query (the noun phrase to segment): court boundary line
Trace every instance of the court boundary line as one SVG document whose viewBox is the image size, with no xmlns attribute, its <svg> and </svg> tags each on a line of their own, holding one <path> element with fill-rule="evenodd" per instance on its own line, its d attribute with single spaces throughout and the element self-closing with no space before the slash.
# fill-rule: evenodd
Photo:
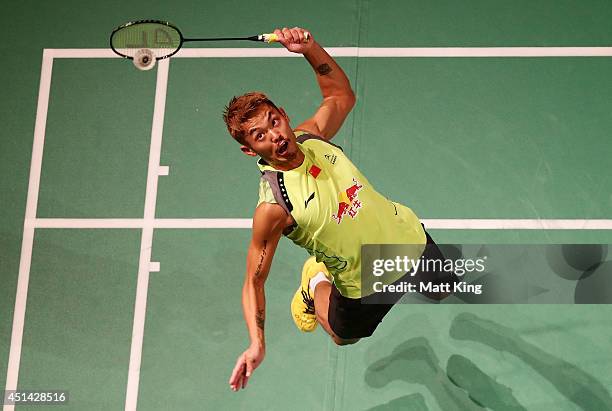
<svg viewBox="0 0 612 411">
<path fill-rule="evenodd" d="M 157 228 L 249 228 L 251 219 L 154 219 L 156 197 L 148 202 L 149 190 L 156 193 L 159 163 L 154 173 L 151 169 L 153 150 L 153 129 L 152 136 L 145 202 L 145 219 L 36 219 L 37 204 L 42 167 L 42 161 L 53 64 L 54 58 L 122 58 L 105 48 L 91 49 L 43 49 L 43 55 L 39 88 L 22 242 L 6 378 L 5 390 L 17 389 L 31 263 L 35 230 L 39 228 L 141 228 L 143 232 L 141 239 L 141 250 L 135 310 L 135 314 L 144 307 L 143 320 L 136 331 L 136 316 L 134 319 L 126 401 L 126 409 L 135 409 L 137 398 L 143 335 L 139 336 L 140 328 L 144 333 L 144 318 L 146 314 L 146 290 L 138 289 L 146 282 L 148 288 L 148 264 L 142 265 L 146 255 L 150 261 L 151 247 L 142 247 L 142 243 L 152 241 L 153 230 Z M 359 47 L 331 47 L 326 49 L 333 57 L 388 57 L 469 57 L 612 57 L 612 47 L 413 47 L 409 48 Z M 474 219 L 423 219 L 430 229 L 575 229 L 579 230 L 602 229 L 612 229 L 612 220 L 586 219 L 582 220 Z M 244 58 L 267 57 L 302 57 L 281 48 L 189 48 L 180 50 L 173 58 Z M 103 220 L 122 227 L 75 227 L 79 224 L 98 224 Z M 161 70 L 168 70 L 169 60 L 159 62 Z M 124 223 L 134 224 L 134 220 L 143 222 L 136 227 L 123 227 Z M 14 405 L 3 405 L 3 411 L 14 411 Z M 60 224 L 60 220 L 69 226 L 50 227 L 54 224 Z M 156 107 L 159 82 L 159 71 L 156 87 Z M 159 132 L 159 145 L 160 151 L 163 128 Z M 135 344 L 141 346 L 138 353 L 133 353 Z M 153 210 L 153 218 L 147 218 L 147 213 Z M 141 340 L 134 343 L 134 334 Z M 182 226 L 195 222 L 197 226 Z M 569 225 L 575 228 L 564 228 Z"/>
<path fill-rule="evenodd" d="M 444 57 L 464 57 L 468 58 L 489 57 L 521 57 L 525 58 L 534 57 L 607 57 L 612 56 L 612 47 L 329 47 L 324 49 L 333 57 L 384 58 L 429 57 L 437 58 Z M 181 58 L 254 58 L 261 57 L 272 58 L 303 57 L 299 54 L 292 53 L 285 49 L 277 48 L 183 48 L 170 59 Z M 123 58 L 108 49 L 45 49 L 54 58 Z"/>
<path fill-rule="evenodd" d="M 27 297 L 35 228 L 28 226 L 25 221 L 36 217 L 37 205 L 42 167 L 42 160 L 52 74 L 53 62 L 52 53 L 43 49 L 43 53 L 36 116 L 27 195 L 25 217 L 21 251 L 12 326 L 5 390 L 16 390 L 18 381 Z M 3 411 L 14 411 L 14 405 L 3 405 Z"/>
<path fill-rule="evenodd" d="M 145 198 L 143 223 L 142 231 L 134 313 L 132 335 L 125 404 L 125 410 L 136 410 L 137 406 L 139 381 L 146 314 L 146 308 L 148 291 L 149 275 L 151 268 L 151 257 L 153 242 L 153 235 L 154 227 L 151 223 L 155 218 L 159 174 L 164 172 L 160 167 L 161 151 L 167 89 L 169 74 L 169 66 L 170 60 L 166 59 L 159 62 L 157 74 L 153 116 L 151 130 L 151 138 Z"/>
<path fill-rule="evenodd" d="M 252 228 L 252 218 L 153 218 L 155 219 L 123 218 L 76 219 L 64 218 L 37 218 L 28 222 L 32 228 L 47 229 L 53 228 L 58 229 L 140 229 L 144 228 L 161 229 L 243 229 Z M 419 219 L 429 229 L 474 230 L 607 230 L 612 230 L 612 219 Z"/>
</svg>

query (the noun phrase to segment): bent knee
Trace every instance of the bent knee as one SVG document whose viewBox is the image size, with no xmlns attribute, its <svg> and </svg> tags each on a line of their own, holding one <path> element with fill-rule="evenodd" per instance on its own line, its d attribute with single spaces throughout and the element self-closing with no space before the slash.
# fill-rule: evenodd
<svg viewBox="0 0 612 411">
<path fill-rule="evenodd" d="M 357 343 L 360 339 L 361 338 L 349 339 L 344 339 L 336 336 L 332 337 L 332 338 L 336 345 L 340 346 L 349 345 Z"/>
</svg>

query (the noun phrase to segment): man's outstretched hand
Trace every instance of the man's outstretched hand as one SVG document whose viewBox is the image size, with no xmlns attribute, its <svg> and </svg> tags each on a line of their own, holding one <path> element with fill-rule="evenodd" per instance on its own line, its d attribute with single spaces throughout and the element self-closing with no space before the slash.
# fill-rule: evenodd
<svg viewBox="0 0 612 411">
<path fill-rule="evenodd" d="M 265 354 L 265 348 L 255 345 L 251 345 L 248 349 L 243 352 L 238 358 L 229 381 L 230 387 L 234 392 L 246 387 L 247 383 L 253 372 L 261 363 L 263 361 Z"/>
<path fill-rule="evenodd" d="M 278 38 L 278 42 L 280 43 L 291 52 L 303 54 L 309 50 L 314 41 L 310 33 L 303 29 L 298 27 L 295 27 L 290 29 L 286 28 L 273 30 Z"/>
</svg>

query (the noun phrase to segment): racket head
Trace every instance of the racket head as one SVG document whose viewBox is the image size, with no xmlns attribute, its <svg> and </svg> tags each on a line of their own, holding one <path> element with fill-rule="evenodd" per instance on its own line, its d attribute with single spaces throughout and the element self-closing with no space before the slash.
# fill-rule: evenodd
<svg viewBox="0 0 612 411">
<path fill-rule="evenodd" d="M 140 20 L 126 23 L 113 30 L 110 37 L 110 48 L 117 54 L 125 58 L 133 59 L 138 51 L 144 49 L 148 49 L 152 51 L 156 61 L 170 57 L 180 50 L 184 41 L 184 37 L 178 28 L 174 25 L 168 22 L 159 20 Z"/>
</svg>

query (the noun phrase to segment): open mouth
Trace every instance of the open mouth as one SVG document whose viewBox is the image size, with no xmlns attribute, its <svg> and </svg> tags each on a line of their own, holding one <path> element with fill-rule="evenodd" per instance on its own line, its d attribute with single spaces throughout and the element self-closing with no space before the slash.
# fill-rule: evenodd
<svg viewBox="0 0 612 411">
<path fill-rule="evenodd" d="M 282 155 L 283 155 L 287 152 L 288 148 L 288 142 L 287 140 L 283 140 L 279 145 L 277 150 L 277 154 Z"/>
</svg>

